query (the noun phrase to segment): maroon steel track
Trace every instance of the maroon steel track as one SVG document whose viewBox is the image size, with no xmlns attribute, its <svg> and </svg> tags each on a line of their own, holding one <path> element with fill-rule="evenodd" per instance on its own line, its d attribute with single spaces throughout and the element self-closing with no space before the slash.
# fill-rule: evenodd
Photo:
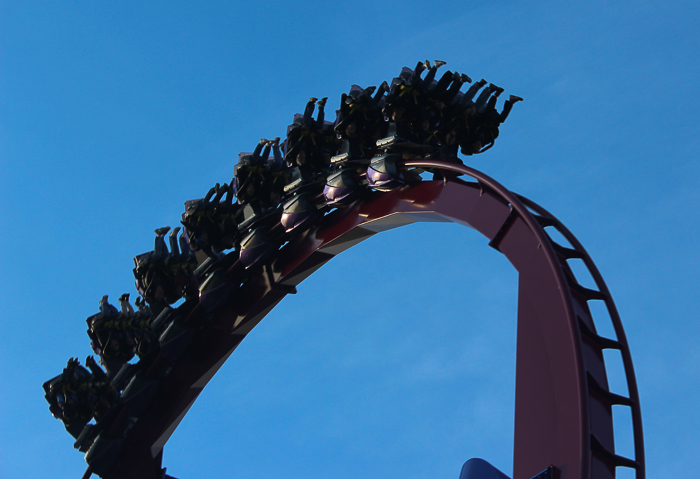
<svg viewBox="0 0 700 479">
<path fill-rule="evenodd" d="M 198 306 L 189 314 L 186 323 L 204 325 L 195 343 L 173 364 L 168 376 L 161 380 L 156 397 L 129 432 L 118 464 L 104 477 L 108 479 L 158 479 L 163 446 L 204 387 L 251 329 L 288 294 L 297 292 L 295 287 L 332 257 L 379 232 L 419 221 L 457 222 L 475 228 L 488 238 L 491 246 L 502 252 L 519 272 L 514 461 L 513 479 L 528 479 L 552 464 L 560 470 L 560 479 L 614 479 L 617 466 L 634 468 L 637 479 L 645 479 L 644 458 L 639 402 L 629 349 L 611 296 L 590 257 L 570 233 L 555 218 L 535 204 L 510 192 L 496 181 L 471 168 L 432 160 L 405 161 L 404 167 L 439 168 L 476 178 L 477 184 L 462 181 L 426 182 L 387 193 L 377 193 L 370 201 L 326 214 L 313 228 L 284 245 L 270 265 L 251 272 L 242 286 L 236 280 L 242 267 L 237 262 L 226 271 L 218 271 L 203 292 Z M 635 459 L 615 455 L 612 406 L 631 407 L 635 442 Z M 609 392 L 603 349 L 621 350 L 628 385 L 628 398 Z M 614 324 L 617 339 L 599 337 L 587 301 L 604 300 Z M 580 286 L 565 260 L 572 258 L 582 258 L 598 285 L 597 292 Z M 571 244 L 572 248 L 554 243 L 542 227 L 555 226 Z M 148 374 L 156 378 L 155 366 Z"/>
</svg>

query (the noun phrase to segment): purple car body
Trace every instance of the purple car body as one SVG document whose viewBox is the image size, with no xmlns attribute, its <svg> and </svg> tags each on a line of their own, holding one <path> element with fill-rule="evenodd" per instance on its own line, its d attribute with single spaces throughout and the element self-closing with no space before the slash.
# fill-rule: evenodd
<svg viewBox="0 0 700 479">
<path fill-rule="evenodd" d="M 266 235 L 261 230 L 261 228 L 256 228 L 249 233 L 241 242 L 241 248 L 239 254 L 239 261 L 248 269 L 263 263 L 277 250 L 275 243 Z"/>
<path fill-rule="evenodd" d="M 323 193 L 328 206 L 345 206 L 350 204 L 358 198 L 361 190 L 357 182 L 354 177 L 355 172 L 355 168 L 346 168 L 329 175 L 327 178 Z"/>
<path fill-rule="evenodd" d="M 312 225 L 319 216 L 318 210 L 314 204 L 309 201 L 310 193 L 301 193 L 295 195 L 284 203 L 282 216 L 280 222 L 287 233 L 294 231 L 302 231 Z"/>
<path fill-rule="evenodd" d="M 366 173 L 369 186 L 380 191 L 390 191 L 406 184 L 404 176 L 396 166 L 396 161 L 400 159 L 400 155 L 394 154 L 386 154 L 375 158 L 371 162 Z"/>
</svg>

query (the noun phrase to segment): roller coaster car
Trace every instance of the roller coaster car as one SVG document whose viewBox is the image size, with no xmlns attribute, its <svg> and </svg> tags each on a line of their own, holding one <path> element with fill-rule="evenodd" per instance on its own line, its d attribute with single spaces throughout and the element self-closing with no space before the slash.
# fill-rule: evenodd
<svg viewBox="0 0 700 479">
<path fill-rule="evenodd" d="M 311 226 L 320 217 L 319 208 L 323 208 L 326 204 L 322 200 L 322 196 L 321 192 L 324 185 L 324 181 L 318 181 L 318 176 L 312 180 L 304 180 L 304 178 L 299 178 L 284 187 L 285 197 L 283 203 L 283 211 L 280 222 L 286 233 L 302 231 Z"/>
<path fill-rule="evenodd" d="M 136 342 L 136 355 L 141 359 L 151 356 L 157 351 L 157 340 L 158 334 L 153 326 L 155 319 L 152 314 L 147 314 L 143 312 L 138 312 L 131 320 L 133 334 Z M 171 309 L 167 306 L 164 311 Z"/>
<path fill-rule="evenodd" d="M 85 426 L 93 418 L 91 400 L 86 396 L 89 394 L 86 387 L 79 388 L 89 382 L 89 373 L 81 366 L 77 366 L 81 371 L 75 376 L 67 377 L 66 372 L 47 381 L 43 385 L 46 400 L 49 404 L 49 409 L 54 418 L 61 420 L 65 428 L 73 437 L 77 439 Z"/>
<path fill-rule="evenodd" d="M 149 304 L 154 313 L 158 314 L 165 305 L 174 303 L 184 297 L 189 297 L 198 287 L 197 279 L 193 273 L 196 266 L 196 260 L 193 254 L 182 255 L 176 254 L 170 254 L 167 259 L 153 260 L 153 251 L 136 256 L 134 259 L 135 267 L 133 271 L 136 280 L 135 284 L 138 292 Z"/>
<path fill-rule="evenodd" d="M 327 176 L 323 193 L 327 206 L 345 206 L 351 204 L 360 197 L 367 184 L 365 176 L 366 165 L 371 161 L 365 158 L 357 159 L 351 158 L 348 142 L 346 139 L 343 144 L 342 152 L 331 159 L 331 163 L 337 169 Z"/>
<path fill-rule="evenodd" d="M 234 248 L 239 237 L 236 217 L 238 213 L 238 205 L 224 205 L 210 216 L 198 215 L 197 203 L 204 200 L 197 200 L 193 205 L 186 203 L 187 211 L 182 216 L 181 224 L 185 227 L 183 235 L 188 247 L 195 251 L 203 250 L 209 256 L 215 256 L 219 252 Z"/>
<path fill-rule="evenodd" d="M 420 177 L 409 172 L 400 170 L 395 164 L 402 159 L 402 155 L 397 153 L 387 153 L 373 158 L 367 170 L 366 175 L 369 186 L 379 191 L 385 192 L 393 190 L 402 186 L 420 181 Z"/>
<path fill-rule="evenodd" d="M 253 205 L 247 204 L 244 209 L 244 215 L 246 219 L 238 226 L 242 236 L 240 243 L 239 260 L 246 268 L 250 268 L 266 260 L 281 246 L 281 242 L 274 231 L 280 220 L 282 209 L 278 207 L 273 209 L 263 209 L 261 205 L 256 205 L 255 209 Z"/>
<path fill-rule="evenodd" d="M 295 231 L 302 231 L 308 228 L 318 219 L 319 215 L 318 209 L 313 200 L 314 195 L 310 192 L 301 192 L 296 194 L 284 202 L 283 208 L 284 210 L 280 222 L 285 229 L 286 234 Z"/>
<path fill-rule="evenodd" d="M 46 399 L 49 404 L 49 409 L 54 417 L 62 421 L 66 429 L 74 438 L 78 438 L 89 421 L 94 417 L 97 422 L 104 419 L 110 409 L 118 403 L 118 392 L 108 383 L 106 373 L 101 370 L 92 357 L 87 357 L 86 364 L 91 371 L 80 365 L 77 359 L 69 360 L 67 366 L 60 375 L 53 378 L 43 384 Z"/>
<path fill-rule="evenodd" d="M 350 204 L 359 198 L 363 190 L 361 186 L 362 182 L 362 178 L 357 178 L 357 168 L 344 168 L 331 174 L 327 178 L 323 193 L 327 206 L 345 206 Z"/>
<path fill-rule="evenodd" d="M 369 186 L 380 191 L 389 191 L 405 185 L 419 182 L 420 178 L 415 171 L 402 171 L 396 166 L 396 162 L 402 159 L 424 158 L 435 154 L 438 150 L 434 147 L 405 140 L 398 136 L 396 122 L 389 125 L 387 137 L 379 139 L 376 143 L 377 147 L 384 150 L 384 154 L 375 156 L 367 169 L 366 175 Z"/>
<path fill-rule="evenodd" d="M 261 227 L 251 230 L 248 235 L 244 237 L 241 243 L 241 248 L 239 254 L 239 261 L 244 265 L 246 269 L 252 268 L 265 262 L 279 249 L 280 244 L 274 240 L 264 231 L 266 228 Z"/>
<path fill-rule="evenodd" d="M 121 368 L 123 364 L 131 360 L 135 355 L 137 348 L 132 320 L 127 315 L 121 314 L 108 316 L 101 312 L 91 316 L 86 320 L 88 327 L 87 333 L 90 339 L 91 348 L 100 358 L 101 364 L 106 368 L 109 375 L 113 376 Z"/>
</svg>

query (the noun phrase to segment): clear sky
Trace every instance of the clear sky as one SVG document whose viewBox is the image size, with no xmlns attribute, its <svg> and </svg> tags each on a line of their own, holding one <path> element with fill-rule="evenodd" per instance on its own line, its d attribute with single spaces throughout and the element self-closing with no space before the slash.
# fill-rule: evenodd
<svg viewBox="0 0 700 479">
<path fill-rule="evenodd" d="M 251 151 L 260 138 L 279 137 L 310 96 L 329 97 L 329 112 L 353 83 L 376 86 L 419 60 L 445 60 L 448 68 L 488 80 L 525 99 L 514 107 L 493 149 L 466 162 L 552 211 L 584 244 L 606 279 L 624 321 L 639 381 L 649 477 L 687 477 L 700 451 L 698 320 L 700 122 L 698 118 L 700 15 L 697 1 L 620 1 L 362 2 L 86 2 L 0 1 L 0 237 L 5 254 L 0 257 L 0 379 L 0 476 L 10 478 L 79 478 L 87 466 L 60 423 L 51 417 L 40 385 L 61 371 L 69 357 L 90 355 L 85 319 L 96 312 L 101 295 L 135 294 L 132 257 L 152 249 L 154 228 L 178 223 L 184 201 L 202 197 L 214 183 L 230 181 L 238 152 Z M 180 479 L 216 477 L 457 478 L 463 461 L 480 456 L 511 474 L 517 277 L 514 269 L 477 233 L 461 226 L 425 224 L 384 233 L 335 258 L 282 302 L 245 340 L 206 389 L 165 448 L 164 465 Z M 619 451 L 629 454 L 630 442 L 620 436 Z"/>
</svg>

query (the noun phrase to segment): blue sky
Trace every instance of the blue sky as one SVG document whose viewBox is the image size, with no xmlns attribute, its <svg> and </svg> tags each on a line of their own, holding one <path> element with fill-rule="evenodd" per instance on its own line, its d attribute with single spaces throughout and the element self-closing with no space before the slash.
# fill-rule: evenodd
<svg viewBox="0 0 700 479">
<path fill-rule="evenodd" d="M 184 201 L 202 197 L 214 183 L 230 181 L 238 152 L 251 151 L 259 139 L 279 136 L 310 96 L 329 97 L 329 110 L 337 108 L 339 96 L 353 84 L 377 85 L 420 60 L 446 60 L 448 68 L 491 81 L 526 100 L 516 105 L 493 149 L 466 162 L 550 210 L 581 240 L 605 277 L 620 311 L 632 350 L 641 396 L 649 477 L 686 475 L 700 450 L 698 319 L 700 128 L 696 106 L 699 88 L 700 14 L 696 2 L 553 2 L 303 2 L 9 2 L 0 2 L 0 189 L 3 255 L 0 259 L 1 322 L 0 467 L 7 478 L 80 477 L 86 465 L 59 422 L 49 414 L 40 384 L 59 373 L 69 357 L 90 355 L 84 319 L 96 312 L 101 295 L 135 294 L 131 258 L 152 248 L 153 229 L 178 223 Z M 511 473 L 517 276 L 514 269 L 475 232 L 455 225 L 425 224 L 384 233 L 335 258 L 288 297 L 246 339 L 206 389 L 165 448 L 164 466 L 178 478 L 211 477 L 457 477 L 463 461 L 478 456 Z M 629 451 L 629 442 L 620 437 L 620 452 Z"/>
</svg>

